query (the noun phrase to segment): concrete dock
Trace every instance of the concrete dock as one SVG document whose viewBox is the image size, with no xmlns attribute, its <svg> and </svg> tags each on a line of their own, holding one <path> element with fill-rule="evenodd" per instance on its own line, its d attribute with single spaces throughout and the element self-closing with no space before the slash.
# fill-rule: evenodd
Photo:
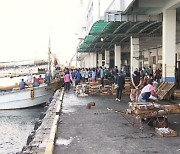
<svg viewBox="0 0 180 154">
<path fill-rule="evenodd" d="M 121 113 L 109 110 L 109 108 L 120 111 L 124 111 L 128 108 L 129 96 L 124 94 L 121 101 L 115 101 L 115 95 L 101 96 L 103 95 L 95 96 L 88 96 L 84 97 L 76 96 L 72 90 L 65 92 L 60 90 L 55 93 L 54 97 L 49 105 L 45 106 L 44 113 L 42 113 L 32 132 L 28 137 L 27 141 L 27 145 L 23 148 L 21 153 L 25 154 L 29 153 L 48 154 L 119 154 L 150 154 L 154 153 L 163 154 L 180 154 L 180 115 L 168 115 L 169 127 L 178 132 L 178 137 L 163 137 L 155 134 L 154 129 L 146 124 L 143 124 L 143 133 L 140 129 L 139 120 L 135 120 L 135 124 L 134 127 L 131 123 L 133 119 L 130 117 Z M 93 102 L 96 104 L 90 109 L 86 108 L 89 102 Z M 159 103 L 166 104 L 165 100 Z"/>
<path fill-rule="evenodd" d="M 146 124 L 142 125 L 144 126 L 143 134 L 139 129 L 138 123 L 134 127 L 126 120 L 131 120 L 129 118 L 125 117 L 119 113 L 114 112 L 107 109 L 112 108 L 118 110 L 124 110 L 128 108 L 129 96 L 125 95 L 122 98 L 121 102 L 115 101 L 115 96 L 98 96 L 78 97 L 73 94 L 73 90 L 69 92 L 65 92 L 63 101 L 62 106 L 62 110 L 57 130 L 55 146 L 54 153 L 57 154 L 61 153 L 62 154 L 114 154 L 140 154 L 144 153 L 148 154 L 156 153 L 161 154 L 169 154 L 180 153 L 180 137 L 162 137 L 154 134 L 154 129 Z M 168 116 L 169 124 L 170 128 L 175 129 L 180 136 L 180 115 L 172 115 Z M 88 102 L 95 102 L 96 105 L 90 109 L 87 109 L 86 106 Z M 161 103 L 166 103 L 162 101 Z"/>
</svg>

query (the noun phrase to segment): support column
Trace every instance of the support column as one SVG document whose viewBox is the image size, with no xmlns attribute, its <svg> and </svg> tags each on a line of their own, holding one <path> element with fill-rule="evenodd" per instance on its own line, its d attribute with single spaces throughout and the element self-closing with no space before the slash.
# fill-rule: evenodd
<svg viewBox="0 0 180 154">
<path fill-rule="evenodd" d="M 175 82 L 175 62 L 176 44 L 176 10 L 165 10 L 163 13 L 163 38 L 162 43 L 163 41 L 162 54 L 162 77 L 163 81 L 171 82 Z"/>
<path fill-rule="evenodd" d="M 151 64 L 151 57 L 150 54 L 151 56 L 151 51 L 149 49 L 148 52 L 148 66 L 152 65 Z"/>
<path fill-rule="evenodd" d="M 91 66 L 91 54 L 89 52 L 85 57 L 85 64 L 86 68 L 92 67 Z"/>
<path fill-rule="evenodd" d="M 102 54 L 98 54 L 98 66 L 102 66 Z"/>
<path fill-rule="evenodd" d="M 156 70 L 158 67 L 158 48 L 156 51 Z"/>
<path fill-rule="evenodd" d="M 90 53 L 90 68 L 98 66 L 97 65 L 97 53 Z"/>
<path fill-rule="evenodd" d="M 93 66 L 93 53 L 90 53 L 90 60 L 89 67 L 92 68 Z"/>
<path fill-rule="evenodd" d="M 110 58 L 110 54 L 109 50 L 105 50 L 105 67 L 108 68 L 109 68 Z"/>
<path fill-rule="evenodd" d="M 97 67 L 97 53 L 95 53 L 97 52 L 93 53 L 93 67 Z"/>
<path fill-rule="evenodd" d="M 139 38 L 133 38 L 131 35 L 131 48 L 130 46 L 131 52 L 131 76 L 137 67 L 138 70 L 139 68 Z"/>
<path fill-rule="evenodd" d="M 118 68 L 119 71 L 121 68 L 121 46 L 117 46 L 115 43 L 114 50 L 114 54 L 115 62 L 115 66 L 119 67 Z"/>
</svg>

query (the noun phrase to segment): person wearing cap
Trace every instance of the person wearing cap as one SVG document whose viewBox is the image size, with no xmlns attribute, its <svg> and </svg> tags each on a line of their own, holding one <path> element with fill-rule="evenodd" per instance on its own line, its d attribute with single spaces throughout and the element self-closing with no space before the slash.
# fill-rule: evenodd
<svg viewBox="0 0 180 154">
<path fill-rule="evenodd" d="M 130 98 L 132 102 L 136 102 L 138 100 L 139 88 L 141 87 L 141 83 L 140 74 L 137 70 L 135 70 L 132 76 L 131 81 L 131 89 Z"/>
<path fill-rule="evenodd" d="M 116 101 L 121 101 L 122 94 L 123 88 L 124 90 L 125 79 L 122 71 L 120 71 L 117 76 L 117 78 L 116 82 L 118 86 L 117 89 L 116 97 Z"/>
<path fill-rule="evenodd" d="M 151 79 L 148 80 L 148 85 L 147 85 L 142 89 L 138 99 L 139 102 L 147 102 L 151 100 L 157 100 L 158 96 L 155 92 L 155 87 L 153 85 L 153 80 Z"/>
</svg>

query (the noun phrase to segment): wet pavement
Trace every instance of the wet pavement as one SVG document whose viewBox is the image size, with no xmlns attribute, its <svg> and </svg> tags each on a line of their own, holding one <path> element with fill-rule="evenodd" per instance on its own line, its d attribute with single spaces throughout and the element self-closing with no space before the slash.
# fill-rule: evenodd
<svg viewBox="0 0 180 154">
<path fill-rule="evenodd" d="M 163 154 L 180 154 L 180 120 L 180 115 L 174 115 L 168 116 L 169 123 L 169 127 L 177 131 L 179 136 L 175 137 L 162 137 L 154 134 L 154 129 L 146 124 L 144 124 L 144 130 L 142 133 L 139 129 L 139 125 L 138 120 L 134 127 L 127 121 L 133 121 L 130 117 L 120 113 L 116 113 L 107 109 L 110 108 L 123 111 L 128 108 L 129 96 L 123 94 L 121 102 L 115 101 L 115 96 L 98 96 L 78 97 L 73 94 L 73 90 L 69 92 L 65 92 L 64 98 L 62 106 L 62 112 L 58 126 L 58 131 L 56 137 L 56 143 L 54 153 L 57 154 L 108 154 L 150 154 L 154 153 Z M 95 102 L 96 105 L 90 109 L 87 109 L 86 106 L 88 102 Z"/>
</svg>

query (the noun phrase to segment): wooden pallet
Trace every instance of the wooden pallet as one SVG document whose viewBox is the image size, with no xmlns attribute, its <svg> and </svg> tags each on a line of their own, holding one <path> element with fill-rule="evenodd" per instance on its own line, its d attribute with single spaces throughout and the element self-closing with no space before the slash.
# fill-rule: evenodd
<svg viewBox="0 0 180 154">
<path fill-rule="evenodd" d="M 178 90 L 176 89 L 173 93 L 173 98 L 176 99 L 180 99 L 180 90 Z"/>
<path fill-rule="evenodd" d="M 156 90 L 156 94 L 157 93 L 160 100 L 165 99 L 170 99 L 170 97 L 172 94 L 175 88 L 175 83 L 173 82 L 162 82 L 158 87 Z"/>
</svg>

